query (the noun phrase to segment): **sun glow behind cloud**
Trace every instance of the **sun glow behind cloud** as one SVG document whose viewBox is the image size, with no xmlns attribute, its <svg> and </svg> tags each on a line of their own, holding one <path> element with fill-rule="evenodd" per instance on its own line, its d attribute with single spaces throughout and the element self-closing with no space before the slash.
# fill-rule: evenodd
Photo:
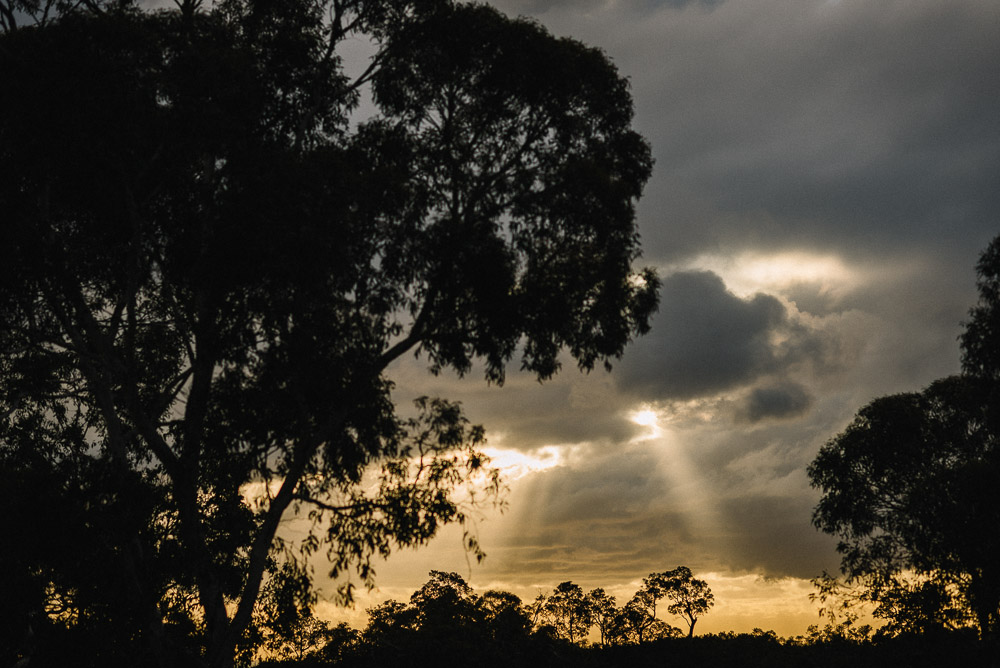
<svg viewBox="0 0 1000 668">
<path fill-rule="evenodd" d="M 718 274 L 735 294 L 746 297 L 760 291 L 782 293 L 792 286 L 807 284 L 814 286 L 817 292 L 836 298 L 862 285 L 865 280 L 865 273 L 856 267 L 851 267 L 836 255 L 813 253 L 805 251 L 788 251 L 777 253 L 748 252 L 730 256 L 712 255 L 701 255 L 680 267 L 670 269 L 706 269 Z"/>
<path fill-rule="evenodd" d="M 531 474 L 558 466 L 564 462 L 565 454 L 562 448 L 555 446 L 545 446 L 528 452 L 492 447 L 483 448 L 483 453 L 490 457 L 490 465 L 500 470 L 505 481 L 510 482 Z"/>
<path fill-rule="evenodd" d="M 660 436 L 662 432 L 659 426 L 658 421 L 659 421 L 657 411 L 646 408 L 631 413 L 630 420 L 635 424 L 649 428 L 649 433 L 640 436 L 638 440 L 644 440 Z"/>
</svg>

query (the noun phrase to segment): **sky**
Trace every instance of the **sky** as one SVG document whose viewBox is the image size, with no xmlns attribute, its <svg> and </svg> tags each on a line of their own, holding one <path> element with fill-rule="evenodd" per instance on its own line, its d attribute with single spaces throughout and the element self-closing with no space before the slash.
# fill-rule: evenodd
<svg viewBox="0 0 1000 668">
<path fill-rule="evenodd" d="M 452 528 L 418 551 L 404 551 L 377 565 L 377 589 L 360 595 L 353 612 L 322 601 L 319 614 L 363 626 L 365 607 L 390 598 L 406 600 L 432 569 L 458 572 L 479 591 L 503 587 L 527 600 L 565 580 L 608 590 L 624 605 L 649 573 L 686 565 L 710 584 L 717 604 L 697 625 L 698 632 L 763 628 L 794 636 L 818 620 L 809 579 L 839 567 L 834 539 L 817 532 L 810 520 L 820 493 L 810 487 L 806 469 L 824 443 L 843 429 L 861 406 L 880 395 L 920 389 L 935 379 L 958 371 L 961 322 L 976 299 L 974 266 L 979 253 L 1000 230 L 1000 7 L 990 0 L 495 0 L 503 12 L 535 18 L 553 32 L 602 48 L 632 84 L 637 128 L 652 144 L 656 167 L 637 212 L 644 253 L 637 266 L 655 266 L 664 284 L 652 331 L 632 345 L 612 372 L 579 373 L 569 359 L 552 382 L 512 373 L 503 387 L 488 386 L 480 374 L 430 376 L 423 361 L 406 358 L 389 370 L 400 405 L 423 393 L 461 401 L 470 420 L 487 428 L 487 450 L 504 472 L 509 491 L 505 513 L 484 509 L 475 522 L 487 559 L 478 565 L 462 549 L 460 532 Z"/>
</svg>

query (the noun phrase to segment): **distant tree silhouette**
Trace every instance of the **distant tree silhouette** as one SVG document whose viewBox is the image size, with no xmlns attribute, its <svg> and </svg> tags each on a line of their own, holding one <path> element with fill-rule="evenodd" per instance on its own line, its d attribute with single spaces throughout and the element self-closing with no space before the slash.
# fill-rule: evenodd
<svg viewBox="0 0 1000 668">
<path fill-rule="evenodd" d="M 960 338 L 963 373 L 967 376 L 988 379 L 996 383 L 1000 382 L 1000 235 L 997 235 L 982 253 L 976 267 L 979 302 L 969 311 L 970 319 L 964 323 L 965 329 Z M 998 403 L 990 403 L 995 408 Z M 994 394 L 989 398 L 996 398 Z"/>
<path fill-rule="evenodd" d="M 580 586 L 569 581 L 558 584 L 545 601 L 543 611 L 544 619 L 555 628 L 558 635 L 572 643 L 586 642 L 586 637 L 592 624 L 591 602 Z"/>
<path fill-rule="evenodd" d="M 816 527 L 841 538 L 842 568 L 850 584 L 860 582 L 883 616 L 891 619 L 890 629 L 903 630 L 959 624 L 964 609 L 984 637 L 995 638 L 1000 625 L 1000 533 L 994 530 L 1000 523 L 1000 369 L 997 365 L 1000 332 L 1000 236 L 987 247 L 977 267 L 980 298 L 961 339 L 963 374 L 939 380 L 920 393 L 908 393 L 878 398 L 860 410 L 848 428 L 825 445 L 809 468 L 812 484 L 824 493 L 813 514 Z"/>
<path fill-rule="evenodd" d="M 666 574 L 651 573 L 648 577 L 643 578 L 643 585 L 640 591 L 643 593 L 642 600 L 647 608 L 651 617 L 657 618 L 657 603 L 666 596 L 667 583 L 666 580 Z"/>
<path fill-rule="evenodd" d="M 432 595 L 424 600 L 450 601 L 467 610 L 459 601 L 473 599 L 480 612 L 469 624 L 456 628 L 450 636 L 438 627 L 420 627 L 416 606 L 392 601 L 369 610 L 370 620 L 363 634 L 343 624 L 329 631 L 327 645 L 310 660 L 262 664 L 263 668 L 320 666 L 333 665 L 353 668 L 420 667 L 461 662 L 489 668 L 515 668 L 591 666 L 595 668 L 672 665 L 685 666 L 747 666 L 753 668 L 776 668 L 796 666 L 878 668 L 889 665 L 936 668 L 942 665 L 990 665 L 990 649 L 975 642 L 975 636 L 961 631 L 896 637 L 872 636 L 870 627 L 859 623 L 854 606 L 841 606 L 859 591 L 843 589 L 843 583 L 832 577 L 816 581 L 824 604 L 825 625 L 812 625 L 804 635 L 781 639 L 775 632 L 755 628 L 751 633 L 724 632 L 683 639 L 683 632 L 656 619 L 641 643 L 634 638 L 620 638 L 589 646 L 556 637 L 555 627 L 543 623 L 533 632 L 526 626 L 528 606 L 520 606 L 521 633 L 493 634 L 488 631 L 500 616 L 513 611 L 520 601 L 513 593 L 493 589 L 480 595 L 448 573 L 434 573 L 421 590 Z M 611 597 L 596 589 L 586 595 L 589 600 L 610 601 Z M 643 616 L 647 624 L 652 620 L 647 601 Z M 645 585 L 637 594 L 648 599 Z M 656 626 L 663 631 L 650 632 Z"/>
<path fill-rule="evenodd" d="M 415 613 L 416 627 L 428 635 L 468 636 L 480 620 L 480 611 L 474 591 L 458 573 L 436 571 L 432 570 L 428 581 L 410 597 L 410 605 Z"/>
<path fill-rule="evenodd" d="M 485 626 L 490 639 L 498 646 L 505 647 L 515 645 L 529 634 L 532 628 L 532 622 L 519 597 L 510 592 L 499 590 L 488 590 L 478 598 L 477 605 L 480 611 L 480 618 Z"/>
<path fill-rule="evenodd" d="M 653 603 L 654 616 L 656 596 L 665 597 L 669 602 L 667 611 L 682 618 L 688 626 L 688 638 L 692 637 L 697 620 L 714 605 L 714 596 L 706 582 L 693 577 L 691 570 L 685 566 L 680 566 L 672 570 L 659 573 L 652 573 L 649 577 L 644 579 L 644 587 Z"/>
<path fill-rule="evenodd" d="M 654 602 L 648 591 L 643 589 L 637 592 L 621 609 L 616 619 L 619 635 L 629 642 L 637 644 L 641 644 L 662 635 L 664 623 L 652 615 Z"/>
<path fill-rule="evenodd" d="M 943 582 L 939 579 L 927 580 L 911 580 L 897 579 L 893 586 L 880 592 L 877 606 L 873 612 L 874 617 L 886 620 L 886 624 L 875 632 L 881 636 L 893 636 L 911 634 L 928 635 L 944 631 L 955 631 L 976 622 L 967 607 L 955 604 L 963 598 L 956 585 Z"/>
<path fill-rule="evenodd" d="M 543 617 L 545 609 L 545 604 L 548 598 L 547 594 L 543 592 L 539 592 L 531 603 L 525 605 L 524 609 L 534 628 L 543 624 Z"/>
<path fill-rule="evenodd" d="M 322 659 L 335 665 L 340 664 L 345 664 L 358 654 L 362 646 L 362 633 L 345 622 L 341 622 L 329 630 L 327 634 L 327 641 L 320 651 Z"/>
<path fill-rule="evenodd" d="M 621 613 L 617 607 L 615 597 L 608 594 L 601 587 L 587 593 L 591 612 L 592 622 L 599 632 L 601 645 L 615 644 L 619 640 L 620 632 L 616 623 L 616 617 Z"/>
<path fill-rule="evenodd" d="M 417 613 L 413 607 L 395 600 L 389 600 L 367 610 L 368 622 L 362 633 L 363 640 L 366 644 L 376 647 L 401 644 L 398 639 L 417 631 Z"/>
<path fill-rule="evenodd" d="M 483 666 L 535 665 L 537 656 L 554 646 L 568 645 L 564 641 L 534 632 L 527 612 L 516 595 L 503 590 L 489 590 L 479 596 L 457 573 L 431 571 L 429 580 L 411 596 L 409 604 L 389 601 L 368 610 L 368 623 L 356 640 L 346 636 L 346 645 L 330 647 L 324 654 L 345 656 L 345 665 L 372 665 L 425 666 L 462 659 Z"/>
<path fill-rule="evenodd" d="M 479 501 L 496 499 L 501 487 L 479 451 L 484 433 L 467 423 L 456 403 L 428 399 L 400 415 L 392 399 L 391 363 L 418 352 L 432 370 L 470 371 L 478 360 L 490 382 L 502 382 L 510 360 L 544 380 L 558 371 L 563 349 L 585 370 L 616 360 L 631 338 L 646 331 L 656 303 L 657 278 L 631 268 L 639 253 L 634 207 L 652 167 L 648 144 L 631 129 L 632 106 L 627 83 L 601 51 L 551 35 L 533 21 L 507 18 L 488 6 L 437 0 L 289 0 L 282 2 L 177 0 L 177 10 L 144 11 L 126 0 L 54 3 L 0 0 L 0 61 L 5 93 L 0 115 L 0 436 L 0 472 L 41 485 L 26 493 L 55 523 L 39 527 L 20 519 L 3 543 L 42 545 L 51 533 L 69 542 L 59 550 L 28 550 L 29 572 L 15 586 L 27 593 L 15 627 L 33 613 L 74 632 L 90 627 L 121 660 L 137 665 L 229 666 L 250 632 L 261 592 L 283 567 L 325 553 L 337 577 L 353 572 L 372 585 L 372 558 L 426 542 L 441 526 L 467 518 L 466 486 Z M 370 66 L 352 80 L 345 71 L 338 46 L 359 39 L 374 46 Z M 278 529 L 294 513 L 311 520 L 309 536 L 290 545 Z M 378 113 L 360 124 L 350 117 L 368 86 Z M 67 618 L 44 614 L 58 602 Z"/>
</svg>

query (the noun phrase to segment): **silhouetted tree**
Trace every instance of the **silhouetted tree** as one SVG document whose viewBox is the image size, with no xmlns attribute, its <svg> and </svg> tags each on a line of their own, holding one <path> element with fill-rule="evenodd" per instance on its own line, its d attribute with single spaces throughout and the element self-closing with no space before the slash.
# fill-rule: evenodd
<svg viewBox="0 0 1000 668">
<path fill-rule="evenodd" d="M 510 592 L 499 590 L 488 590 L 478 598 L 477 605 L 480 611 L 481 623 L 485 625 L 489 638 L 499 646 L 509 646 L 522 641 L 531 632 L 532 622 L 519 597 Z"/>
<path fill-rule="evenodd" d="M 550 595 L 545 600 L 543 612 L 544 619 L 555 628 L 558 635 L 572 643 L 585 642 L 587 634 L 592 623 L 590 601 L 579 585 L 567 581 L 557 585 Z"/>
<path fill-rule="evenodd" d="M 641 589 L 624 605 L 614 620 L 615 630 L 615 635 L 630 643 L 639 644 L 670 635 L 670 626 L 653 615 L 654 601 L 648 591 Z"/>
<path fill-rule="evenodd" d="M 623 606 L 616 618 L 615 623 L 618 628 L 618 634 L 630 643 L 642 644 L 647 638 L 647 631 L 652 623 L 656 621 L 648 612 L 648 594 L 640 590 Z"/>
<path fill-rule="evenodd" d="M 656 302 L 656 275 L 631 270 L 639 251 L 633 208 L 652 167 L 648 145 L 630 128 L 632 108 L 626 82 L 602 53 L 486 7 L 439 0 L 221 0 L 205 9 L 198 0 L 179 0 L 177 10 L 144 12 L 127 2 L 39 3 L 1 0 L 0 71 L 4 72 L 4 102 L 0 107 L 0 205 L 5 226 L 0 254 L 0 470 L 36 477 L 64 512 L 46 531 L 72 538 L 76 554 L 120 576 L 107 580 L 54 554 L 34 554 L 29 599 L 62 597 L 75 615 L 108 629 L 139 663 L 229 665 L 250 624 L 261 590 L 286 562 L 325 552 L 337 577 L 353 570 L 371 585 L 373 556 L 426 542 L 441 525 L 467 517 L 456 488 L 483 479 L 482 430 L 468 426 L 455 403 L 424 400 L 411 420 L 396 413 L 388 369 L 392 362 L 417 351 L 435 371 L 448 367 L 465 374 L 480 359 L 488 380 L 502 383 L 507 363 L 518 354 L 522 368 L 544 379 L 556 373 L 564 348 L 584 370 L 618 358 L 630 338 L 645 331 Z M 358 37 L 374 44 L 371 66 L 353 81 L 344 73 L 337 46 Z M 168 611 L 198 635 L 197 656 L 174 660 Z M 291 549 L 277 532 L 282 520 L 297 511 L 311 519 L 312 532 Z M 349 117 L 368 85 L 379 113 L 359 124 Z M 42 531 L 24 525 L 15 543 L 35 542 Z M 499 481 L 487 474 L 487 496 L 499 493 Z"/>
<path fill-rule="evenodd" d="M 369 644 L 376 645 L 382 644 L 384 637 L 394 635 L 401 631 L 415 631 L 417 627 L 417 616 L 416 611 L 413 607 L 398 601 L 390 599 L 390 600 L 371 608 L 367 609 L 368 622 L 363 632 L 364 641 Z"/>
<path fill-rule="evenodd" d="M 591 611 L 592 622 L 599 632 L 601 645 L 615 644 L 620 634 L 616 628 L 616 618 L 620 612 L 616 605 L 615 597 L 606 593 L 603 588 L 597 588 L 587 594 Z"/>
<path fill-rule="evenodd" d="M 431 570 L 428 581 L 410 597 L 410 604 L 416 614 L 416 626 L 427 635 L 467 635 L 479 620 L 479 609 L 476 597 L 472 589 L 458 573 Z"/>
<path fill-rule="evenodd" d="M 668 573 L 652 573 L 647 577 L 643 578 L 643 585 L 641 591 L 645 594 L 641 598 L 647 609 L 651 617 L 657 618 L 657 605 L 658 601 L 665 597 L 667 592 L 668 582 Z"/>
<path fill-rule="evenodd" d="M 975 621 L 967 607 L 955 604 L 963 599 L 955 585 L 936 580 L 910 581 L 899 579 L 893 585 L 880 593 L 877 606 L 872 613 L 874 617 L 886 620 L 886 624 L 877 631 L 877 636 L 894 636 L 908 634 L 928 635 L 945 631 L 954 631 L 968 626 Z"/>
<path fill-rule="evenodd" d="M 649 577 L 644 579 L 644 587 L 653 602 L 653 613 L 655 617 L 655 592 L 669 601 L 667 612 L 681 617 L 689 627 L 688 638 L 692 637 L 696 621 L 714 605 L 714 595 L 705 581 L 693 577 L 691 570 L 685 566 L 680 566 L 672 570 L 660 573 L 652 573 Z"/>
<path fill-rule="evenodd" d="M 327 634 L 327 641 L 320 651 L 322 659 L 335 665 L 345 663 L 358 653 L 362 646 L 362 633 L 345 622 L 341 622 L 329 630 Z"/>
<path fill-rule="evenodd" d="M 813 514 L 816 527 L 841 538 L 842 569 L 850 582 L 862 581 L 871 599 L 881 604 L 884 614 L 912 614 L 931 599 L 947 596 L 953 605 L 970 612 L 983 636 L 994 636 L 1000 626 L 1000 534 L 992 528 L 1000 525 L 1000 420 L 1000 377 L 996 365 L 998 311 L 1000 304 L 1000 236 L 991 243 L 978 264 L 980 299 L 962 338 L 964 374 L 936 381 L 923 391 L 878 398 L 860 410 L 848 428 L 825 445 L 809 468 L 812 484 L 824 493 Z M 902 628 L 928 620 L 900 618 L 895 623 Z"/>
<path fill-rule="evenodd" d="M 548 598 L 547 594 L 540 591 L 532 601 L 524 606 L 525 611 L 530 620 L 533 627 L 537 627 L 543 624 L 543 617 L 545 609 L 545 604 Z"/>
</svg>

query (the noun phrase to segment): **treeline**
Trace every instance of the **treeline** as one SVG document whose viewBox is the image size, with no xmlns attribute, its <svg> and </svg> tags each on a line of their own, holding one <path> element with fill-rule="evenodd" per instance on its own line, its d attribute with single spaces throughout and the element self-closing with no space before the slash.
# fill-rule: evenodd
<svg viewBox="0 0 1000 668">
<path fill-rule="evenodd" d="M 457 650 L 456 641 L 466 651 L 486 647 L 505 651 L 563 643 L 573 646 L 587 646 L 593 631 L 599 646 L 635 645 L 663 638 L 683 636 L 685 632 L 659 618 L 664 613 L 678 616 L 686 625 L 686 636 L 692 636 L 696 622 L 714 603 L 714 596 L 705 581 L 695 578 L 688 567 L 681 566 L 669 571 L 651 573 L 628 602 L 619 607 L 615 597 L 598 588 L 587 592 L 569 580 L 526 603 L 510 591 L 490 590 L 478 595 L 457 572 L 430 571 L 430 579 L 411 596 L 407 604 L 392 599 L 368 610 L 368 625 L 360 631 L 343 624 L 331 630 L 314 615 L 309 599 L 283 601 L 265 598 L 276 607 L 262 610 L 258 618 L 256 644 L 272 654 L 301 659 L 322 648 L 325 658 L 340 660 L 362 647 L 365 653 L 425 644 Z"/>
<path fill-rule="evenodd" d="M 493 589 L 477 594 L 459 574 L 431 571 L 429 580 L 404 603 L 393 599 L 368 609 L 368 623 L 361 630 L 344 623 L 331 627 L 304 609 L 298 623 L 282 635 L 271 630 L 264 641 L 270 656 L 262 666 L 340 666 L 353 668 L 443 665 L 458 661 L 475 666 L 662 666 L 666 660 L 675 665 L 788 666 L 885 666 L 992 665 L 989 652 L 971 631 L 889 637 L 848 620 L 809 627 L 806 634 L 787 638 L 756 628 L 750 633 L 729 632 L 693 636 L 694 622 L 712 605 L 713 597 L 706 583 L 693 577 L 690 570 L 684 566 L 644 578 L 642 587 L 622 606 L 601 588 L 586 592 L 578 585 L 567 581 L 527 603 L 511 592 Z M 659 618 L 665 612 L 687 621 L 687 633 Z"/>
</svg>

